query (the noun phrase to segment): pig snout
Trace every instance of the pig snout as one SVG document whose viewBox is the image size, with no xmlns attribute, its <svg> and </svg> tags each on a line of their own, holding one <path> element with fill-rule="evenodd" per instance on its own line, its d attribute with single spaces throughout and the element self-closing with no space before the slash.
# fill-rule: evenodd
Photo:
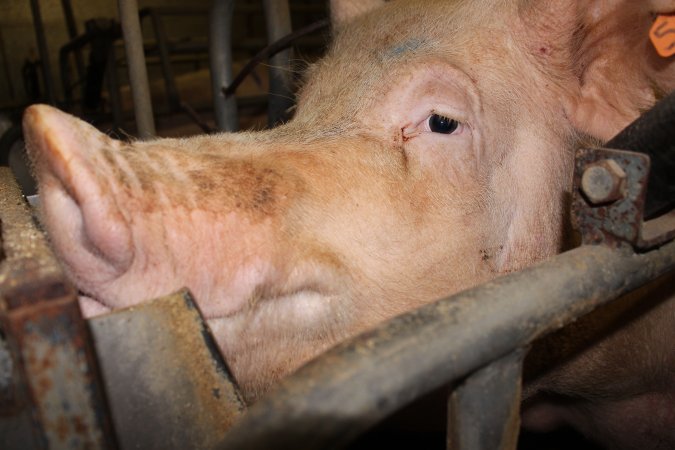
<svg viewBox="0 0 675 450">
<path fill-rule="evenodd" d="M 207 318 L 227 316 L 260 299 L 311 290 L 318 282 L 299 280 L 298 271 L 292 272 L 300 256 L 278 236 L 287 232 L 288 222 L 284 216 L 290 205 L 301 197 L 302 185 L 293 170 L 248 156 L 238 158 L 221 152 L 185 153 L 184 149 L 153 143 L 142 152 L 130 151 L 126 144 L 108 138 L 91 127 L 47 106 L 33 106 L 26 111 L 25 126 L 29 153 L 34 163 L 42 197 L 43 217 L 53 243 L 71 275 L 84 293 L 83 303 L 88 314 L 96 309 L 128 306 L 186 284 L 204 301 L 199 304 Z"/>
</svg>

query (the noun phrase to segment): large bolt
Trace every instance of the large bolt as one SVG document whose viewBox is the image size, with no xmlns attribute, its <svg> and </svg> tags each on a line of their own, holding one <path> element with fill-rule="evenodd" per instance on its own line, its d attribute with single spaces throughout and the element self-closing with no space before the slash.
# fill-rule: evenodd
<svg viewBox="0 0 675 450">
<path fill-rule="evenodd" d="M 625 185 L 626 175 L 623 169 L 613 159 L 603 159 L 587 166 L 583 173 L 581 181 L 581 190 L 592 204 L 607 204 L 618 200 L 624 197 L 625 193 Z"/>
</svg>

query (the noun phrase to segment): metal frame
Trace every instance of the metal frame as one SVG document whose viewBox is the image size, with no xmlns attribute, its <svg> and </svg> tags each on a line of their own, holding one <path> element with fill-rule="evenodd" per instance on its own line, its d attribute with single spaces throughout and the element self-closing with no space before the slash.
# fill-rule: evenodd
<svg viewBox="0 0 675 450">
<path fill-rule="evenodd" d="M 286 49 L 272 56 L 269 61 L 269 79 L 270 85 L 268 99 L 268 127 L 273 127 L 287 120 L 289 109 L 294 105 L 294 98 L 291 88 L 292 82 L 290 62 L 291 56 L 291 49 Z M 263 0 L 267 30 L 268 43 L 271 44 L 290 34 L 292 30 L 289 4 L 287 0 Z"/>
<path fill-rule="evenodd" d="M 86 323 L 80 313 L 75 290 L 67 281 L 49 248 L 45 237 L 33 224 L 33 219 L 9 168 L 0 169 L 0 220 L 2 224 L 2 262 L 0 266 L 0 336 L 6 344 L 3 367 L 10 367 L 10 381 L 0 376 L 0 448 L 16 449 L 83 447 L 94 448 L 110 448 L 115 446 L 115 439 L 98 373 L 98 368 Z"/>
<path fill-rule="evenodd" d="M 49 54 L 41 12 L 39 0 L 30 0 L 30 4 L 33 18 L 33 22 L 35 30 L 38 49 L 38 52 L 40 56 L 44 84 L 48 103 L 55 105 L 56 103 L 56 97 Z"/>
<path fill-rule="evenodd" d="M 137 0 L 118 0 L 119 12 L 128 64 L 129 78 L 137 126 L 138 134 L 141 138 L 147 139 L 156 135 L 156 131 L 150 94 L 150 90 L 143 46 L 143 40 Z"/>
<path fill-rule="evenodd" d="M 232 97 L 228 99 L 222 91 L 223 87 L 229 85 L 233 80 L 232 59 L 231 29 L 234 7 L 234 0 L 213 0 L 210 16 L 210 29 L 209 46 L 211 81 L 216 125 L 219 130 L 233 132 L 238 130 L 239 126 L 236 99 Z"/>
</svg>

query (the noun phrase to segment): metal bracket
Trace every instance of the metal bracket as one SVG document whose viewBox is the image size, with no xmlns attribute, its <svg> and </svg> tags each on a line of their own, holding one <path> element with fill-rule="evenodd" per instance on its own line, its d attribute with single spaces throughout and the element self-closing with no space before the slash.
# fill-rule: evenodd
<svg viewBox="0 0 675 450">
<path fill-rule="evenodd" d="M 675 238 L 675 210 L 647 222 L 643 220 L 650 166 L 650 156 L 640 153 L 602 148 L 583 148 L 576 151 L 572 213 L 573 226 L 582 234 L 582 244 L 602 244 L 612 247 L 629 246 L 636 250 L 647 250 L 661 245 Z"/>
</svg>

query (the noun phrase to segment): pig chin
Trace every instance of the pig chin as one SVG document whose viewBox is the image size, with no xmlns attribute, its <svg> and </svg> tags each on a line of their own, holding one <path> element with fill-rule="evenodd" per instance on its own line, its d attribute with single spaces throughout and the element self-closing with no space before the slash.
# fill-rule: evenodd
<svg viewBox="0 0 675 450">
<path fill-rule="evenodd" d="M 314 291 L 304 290 L 292 294 L 258 300 L 255 306 L 243 310 L 231 316 L 207 319 L 209 326 L 213 332 L 219 347 L 234 375 L 246 401 L 251 404 L 268 391 L 275 383 L 350 334 L 347 330 L 354 328 L 353 321 L 336 310 L 335 305 L 344 304 L 345 298 L 338 295 L 327 295 Z"/>
<path fill-rule="evenodd" d="M 256 260 L 227 271 L 230 275 L 227 281 L 221 279 L 219 283 L 194 280 L 181 283 L 190 289 L 211 331 L 247 402 L 252 403 L 280 379 L 347 336 L 354 327 L 352 317 L 341 308 L 352 296 L 340 291 L 339 286 L 346 286 L 338 269 L 314 262 L 297 263 L 292 267 L 276 266 L 269 262 Z M 122 306 L 119 301 L 84 294 L 80 296 L 80 306 L 85 317 L 92 317 L 110 312 L 115 309 L 132 306 L 150 298 L 166 294 L 181 287 L 177 285 L 159 293 L 136 292 L 125 298 L 135 298 Z"/>
</svg>

